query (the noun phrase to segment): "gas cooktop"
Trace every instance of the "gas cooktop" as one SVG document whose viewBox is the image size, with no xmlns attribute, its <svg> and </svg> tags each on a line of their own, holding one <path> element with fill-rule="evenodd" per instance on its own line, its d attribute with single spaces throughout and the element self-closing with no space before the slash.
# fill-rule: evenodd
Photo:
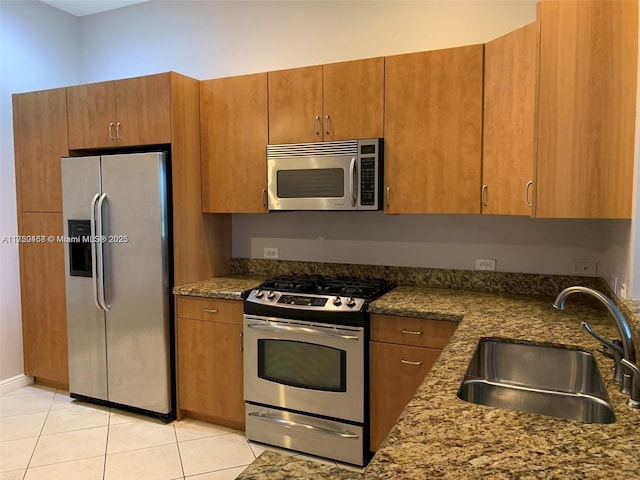
<svg viewBox="0 0 640 480">
<path fill-rule="evenodd" d="M 270 279 L 263 282 L 258 288 L 264 291 L 273 291 L 291 293 L 303 293 L 332 296 L 340 296 L 358 298 L 366 300 L 372 300 L 380 296 L 394 287 L 394 284 L 383 279 L 363 279 L 354 277 L 338 276 L 334 277 L 330 276 L 316 275 L 282 275 Z"/>
<path fill-rule="evenodd" d="M 246 293 L 244 304 L 244 314 L 270 318 L 288 319 L 308 321 L 318 321 L 326 324 L 364 326 L 368 318 L 368 303 L 395 287 L 395 284 L 383 279 L 365 279 L 341 276 L 305 275 L 283 275 L 266 280 L 256 288 Z"/>
</svg>

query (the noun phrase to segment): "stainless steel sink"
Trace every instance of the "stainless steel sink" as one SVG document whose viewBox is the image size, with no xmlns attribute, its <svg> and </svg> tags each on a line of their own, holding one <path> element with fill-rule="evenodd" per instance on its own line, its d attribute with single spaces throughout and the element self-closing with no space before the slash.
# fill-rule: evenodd
<svg viewBox="0 0 640 480">
<path fill-rule="evenodd" d="M 560 346 L 544 346 L 526 342 L 492 338 L 486 338 L 480 340 L 458 392 L 458 397 L 467 402 L 519 411 L 546 415 L 588 423 L 613 423 L 616 419 L 594 357 L 590 353 Z"/>
</svg>

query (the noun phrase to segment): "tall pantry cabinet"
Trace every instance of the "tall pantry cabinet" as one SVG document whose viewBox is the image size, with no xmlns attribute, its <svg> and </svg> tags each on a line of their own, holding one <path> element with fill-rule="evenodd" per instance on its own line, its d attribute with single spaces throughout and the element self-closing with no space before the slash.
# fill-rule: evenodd
<svg viewBox="0 0 640 480">
<path fill-rule="evenodd" d="M 25 373 L 37 377 L 43 383 L 58 387 L 66 387 L 68 382 L 66 319 L 66 300 L 63 244 L 46 240 L 50 236 L 56 237 L 63 235 L 60 157 L 68 154 L 66 93 L 64 88 L 13 95 L 13 112 L 17 202 L 20 266 L 20 279 Z"/>
</svg>

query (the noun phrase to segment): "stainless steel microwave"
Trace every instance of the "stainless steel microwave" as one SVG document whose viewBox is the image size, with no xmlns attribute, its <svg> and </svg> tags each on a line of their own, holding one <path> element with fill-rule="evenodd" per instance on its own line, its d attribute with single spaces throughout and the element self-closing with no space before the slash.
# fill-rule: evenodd
<svg viewBox="0 0 640 480">
<path fill-rule="evenodd" d="M 267 145 L 268 210 L 380 210 L 382 206 L 383 139 L 366 139 L 329 142 L 271 145 Z"/>
</svg>

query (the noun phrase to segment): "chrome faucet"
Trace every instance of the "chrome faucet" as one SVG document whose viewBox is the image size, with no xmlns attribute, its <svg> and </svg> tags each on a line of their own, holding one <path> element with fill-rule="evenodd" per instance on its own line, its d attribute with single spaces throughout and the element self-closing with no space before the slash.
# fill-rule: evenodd
<svg viewBox="0 0 640 480">
<path fill-rule="evenodd" d="M 621 392 L 631 395 L 626 404 L 632 408 L 640 409 L 640 369 L 636 364 L 636 358 L 631 329 L 623 314 L 611 299 L 598 291 L 587 287 L 574 286 L 564 289 L 556 298 L 552 306 L 560 310 L 564 310 L 567 297 L 574 293 L 583 293 L 594 297 L 604 304 L 614 319 L 621 338 L 621 347 L 613 342 L 599 335 L 592 330 L 589 324 L 585 322 L 581 324 L 586 331 L 608 347 L 614 357 L 615 367 L 614 379 L 621 384 Z"/>
</svg>

